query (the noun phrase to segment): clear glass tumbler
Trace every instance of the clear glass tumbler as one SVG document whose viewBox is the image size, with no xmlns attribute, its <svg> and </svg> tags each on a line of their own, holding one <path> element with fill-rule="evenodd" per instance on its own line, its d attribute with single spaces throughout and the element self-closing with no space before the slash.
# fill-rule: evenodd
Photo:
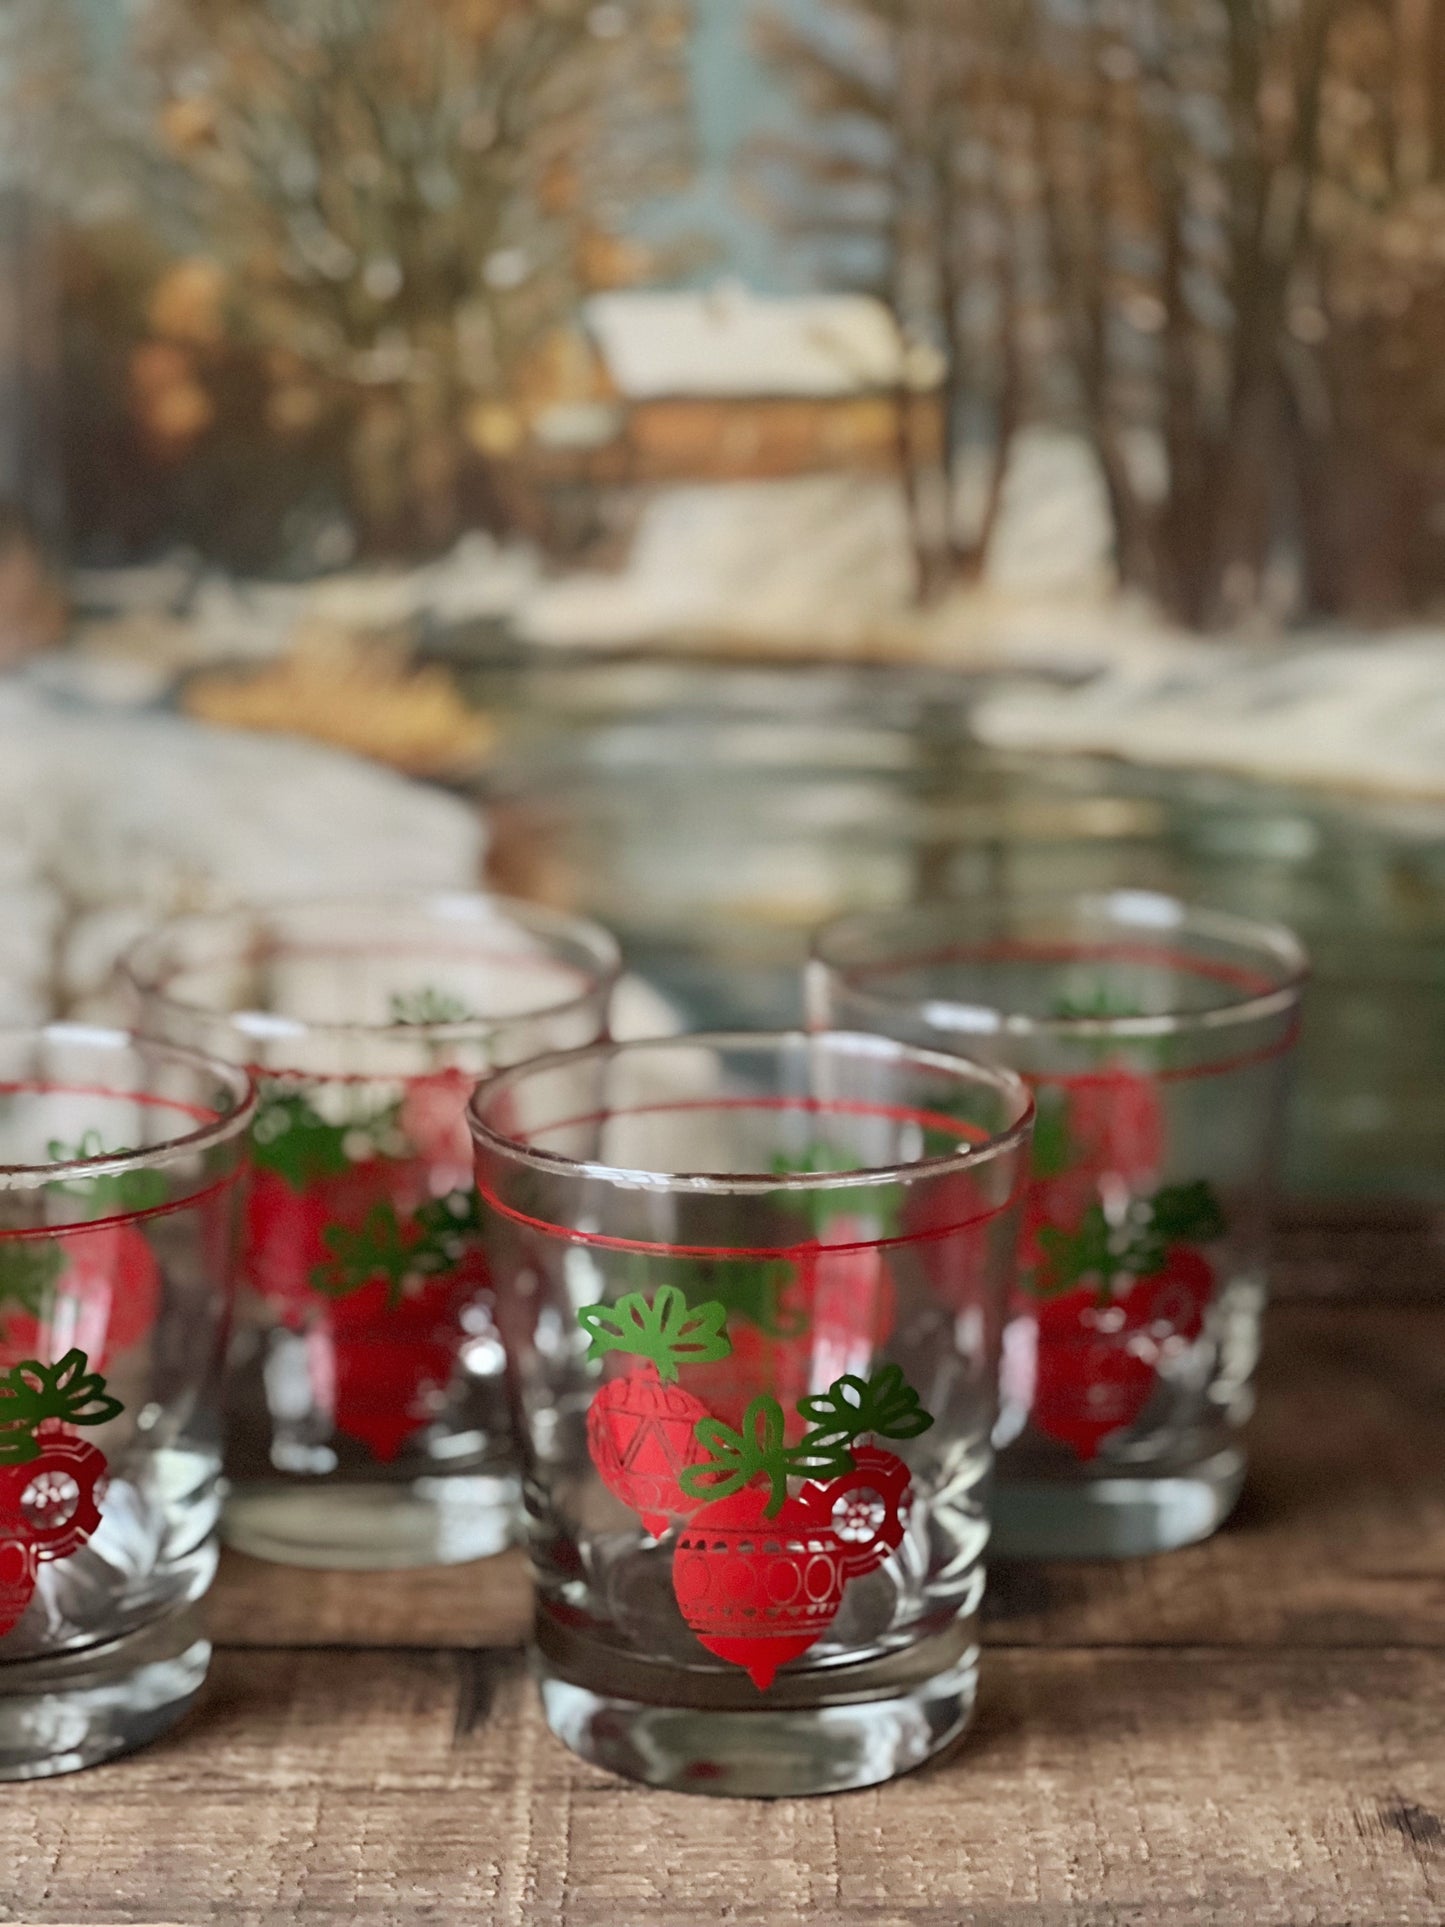
<svg viewBox="0 0 1445 1927">
<path fill-rule="evenodd" d="M 1016 1290 L 1004 1339 L 994 1544 L 1022 1556 L 1110 1556 L 1158 1551 L 1207 1537 L 1232 1510 L 1245 1474 L 1240 1429 L 1250 1413 L 1264 1297 L 1267 1214 L 1281 1141 L 1288 1061 L 1296 1038 L 1307 959 L 1288 931 L 1182 905 L 1148 892 L 1052 900 L 985 900 L 840 920 L 817 935 L 807 977 L 809 1020 L 820 1027 L 845 1024 L 1014 1066 L 1034 1089 L 1038 1115 Z"/>
<path fill-rule="evenodd" d="M 60 1025 L 39 1031 L 0 1033 L 0 1780 L 33 1779 L 86 1766 L 150 1740 L 183 1714 L 204 1680 L 211 1654 L 195 1608 L 215 1573 L 221 1444 L 219 1402 L 253 1093 L 243 1070 L 108 1031 Z"/>
<path fill-rule="evenodd" d="M 248 1064 L 260 1084 L 242 1276 L 245 1292 L 231 1372 L 224 1537 L 242 1551 L 287 1563 L 363 1570 L 462 1561 L 494 1552 L 516 1533 L 518 1488 L 464 1111 L 479 1076 L 543 1052 L 605 1037 L 619 955 L 611 937 L 590 924 L 493 897 L 467 895 L 310 904 L 189 917 L 142 942 L 127 962 L 143 1031 Z"/>
<path fill-rule="evenodd" d="M 1026 1088 L 1011 1075 L 876 1038 L 790 1034 L 696 1036 L 555 1055 L 491 1079 L 472 1102 L 478 1173 L 519 1426 L 537 1591 L 534 1660 L 551 1729 L 583 1757 L 639 1780 L 684 1791 L 762 1795 L 815 1793 L 881 1782 L 927 1759 L 961 1731 L 973 1703 L 998 1342 L 1033 1114 Z"/>
</svg>

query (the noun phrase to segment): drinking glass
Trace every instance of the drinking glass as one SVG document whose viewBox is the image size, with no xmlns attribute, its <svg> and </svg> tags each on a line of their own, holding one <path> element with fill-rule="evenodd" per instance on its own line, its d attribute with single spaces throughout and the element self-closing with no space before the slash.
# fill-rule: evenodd
<svg viewBox="0 0 1445 1927">
<path fill-rule="evenodd" d="M 922 1762 L 961 1731 L 973 1703 L 998 1339 L 1033 1111 L 1025 1087 L 1012 1075 L 872 1037 L 791 1033 L 703 1035 L 553 1055 L 489 1080 L 471 1106 L 478 1174 L 519 1427 L 537 1595 L 534 1660 L 551 1729 L 581 1756 L 652 1785 L 717 1794 L 803 1794 L 877 1783 Z"/>
<path fill-rule="evenodd" d="M 605 1036 L 618 956 L 613 939 L 592 925 L 499 898 L 469 895 L 303 904 L 189 917 L 142 942 L 126 964 L 144 1031 L 248 1064 L 260 1084 L 242 1276 L 243 1310 L 232 1360 L 224 1538 L 262 1558 L 300 1565 L 365 1569 L 458 1562 L 496 1552 L 516 1531 L 517 1487 L 464 1110 L 475 1081 L 490 1069 Z"/>
<path fill-rule="evenodd" d="M 79 1768 L 149 1741 L 181 1716 L 203 1683 L 211 1654 L 195 1609 L 215 1573 L 221 1442 L 218 1408 L 247 1138 L 255 1107 L 249 1078 L 239 1069 L 107 1030 L 62 1026 L 0 1033 L 0 1781 L 38 1778 Z"/>
<path fill-rule="evenodd" d="M 1281 1139 L 1288 1060 L 1296 1038 L 1307 959 L 1288 931 L 1186 906 L 1155 893 L 1127 892 L 1053 900 L 990 899 L 839 920 L 816 936 L 806 984 L 810 1023 L 847 1024 L 1012 1065 L 1033 1086 L 1038 1114 L 1017 1281 L 1004 1339 L 994 1542 L 1001 1551 L 1032 1556 L 1100 1556 L 1157 1551 L 1208 1537 L 1235 1505 L 1246 1465 L 1240 1431 L 1250 1412 L 1264 1298 L 1267 1213 Z"/>
</svg>

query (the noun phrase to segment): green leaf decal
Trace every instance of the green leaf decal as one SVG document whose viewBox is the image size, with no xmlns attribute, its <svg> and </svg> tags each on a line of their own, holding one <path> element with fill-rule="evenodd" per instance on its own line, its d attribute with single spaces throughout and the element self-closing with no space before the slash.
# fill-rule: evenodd
<svg viewBox="0 0 1445 1927">
<path fill-rule="evenodd" d="M 1223 1236 L 1227 1227 L 1224 1212 L 1212 1187 L 1205 1180 L 1161 1189 L 1152 1200 L 1152 1226 L 1166 1241 L 1213 1242 Z"/>
<path fill-rule="evenodd" d="M 880 1236 L 895 1236 L 903 1207 L 900 1187 L 892 1184 L 854 1187 L 841 1194 L 821 1193 L 779 1197 L 780 1207 L 802 1213 L 815 1237 L 824 1238 L 829 1226 L 840 1217 L 872 1216 L 877 1220 Z M 858 1170 L 857 1160 L 821 1141 L 811 1146 L 801 1159 L 781 1154 L 775 1157 L 771 1168 L 776 1176 L 844 1174 Z"/>
<path fill-rule="evenodd" d="M 476 1014 L 456 998 L 430 987 L 425 987 L 414 992 L 392 994 L 389 1005 L 389 1019 L 394 1024 L 405 1026 L 426 1026 L 471 1022 Z"/>
<path fill-rule="evenodd" d="M 920 1406 L 917 1394 L 896 1364 L 886 1366 L 866 1380 L 850 1375 L 837 1379 L 827 1393 L 799 1400 L 796 1411 L 811 1424 L 800 1444 L 786 1446 L 783 1410 L 771 1395 L 758 1396 L 748 1406 L 739 1429 L 711 1417 L 698 1421 L 693 1433 L 706 1456 L 680 1473 L 679 1482 L 687 1496 L 704 1501 L 726 1498 L 761 1479 L 770 1487 L 765 1516 L 775 1516 L 786 1497 L 789 1477 L 827 1481 L 848 1474 L 856 1463 L 851 1447 L 866 1434 L 900 1440 L 917 1437 L 935 1422 Z"/>
<path fill-rule="evenodd" d="M 0 1376 L 0 1464 L 24 1464 L 40 1456 L 42 1448 L 38 1436 L 39 1427 L 52 1420 L 75 1426 L 99 1426 L 122 1413 L 122 1403 L 106 1392 L 102 1374 L 89 1372 L 87 1354 L 75 1348 L 53 1366 L 35 1359 L 22 1361 Z"/>
<path fill-rule="evenodd" d="M 726 1332 L 726 1307 L 714 1301 L 690 1308 L 684 1293 L 671 1285 L 661 1287 L 650 1303 L 641 1292 L 628 1293 L 613 1308 L 602 1304 L 581 1308 L 578 1320 L 590 1338 L 587 1358 L 593 1361 L 612 1351 L 649 1359 L 663 1383 L 676 1381 L 680 1365 L 706 1363 L 729 1356 L 732 1347 Z"/>
<path fill-rule="evenodd" d="M 44 1316 L 51 1291 L 64 1272 L 66 1260 L 62 1245 L 56 1238 L 41 1237 L 0 1240 L 0 1323 L 7 1311 L 24 1313 L 36 1319 Z"/>
<path fill-rule="evenodd" d="M 427 1275 L 438 1275 L 455 1267 L 484 1229 L 482 1203 L 475 1187 L 455 1190 L 426 1204 L 415 1213 L 413 1222 L 420 1236 L 413 1254 L 416 1268 Z"/>
<path fill-rule="evenodd" d="M 855 1462 L 850 1448 L 854 1441 L 851 1430 L 814 1428 L 807 1433 L 802 1441 L 787 1450 L 787 1469 L 791 1475 L 802 1478 L 825 1481 L 844 1476 L 853 1469 Z"/>
<path fill-rule="evenodd" d="M 256 1167 L 274 1172 L 299 1192 L 316 1180 L 344 1176 L 351 1166 L 344 1143 L 354 1126 L 333 1124 L 321 1117 L 303 1093 L 271 1091 L 264 1097 L 252 1129 L 252 1156 Z"/>
<path fill-rule="evenodd" d="M 393 1309 L 402 1301 L 406 1280 L 419 1272 L 418 1253 L 392 1205 L 385 1200 L 375 1203 L 358 1230 L 339 1225 L 328 1226 L 322 1238 L 332 1258 L 314 1269 L 309 1280 L 313 1289 L 332 1298 L 349 1297 L 379 1278 L 386 1280 L 386 1308 Z"/>
<path fill-rule="evenodd" d="M 1056 1086 L 1043 1085 L 1035 1088 L 1036 1119 L 1032 1153 L 1032 1171 L 1037 1178 L 1047 1179 L 1062 1176 L 1069 1170 L 1073 1155 L 1068 1124 L 1069 1103 L 1067 1092 Z"/>
<path fill-rule="evenodd" d="M 1064 994 L 1053 1001 L 1050 1013 L 1054 1018 L 1067 1021 L 1084 1020 L 1129 1020 L 1147 1017 L 1150 1013 L 1142 1007 L 1139 998 L 1126 995 L 1109 982 L 1102 980 L 1076 994 Z M 1171 1038 L 1167 1034 L 1157 1037 L 1134 1037 L 1129 1040 L 1130 1052 L 1143 1063 L 1162 1067 L 1170 1056 Z M 1112 1051 L 1117 1041 L 1106 1032 L 1100 1034 L 1095 1041 L 1104 1050 Z"/>
<path fill-rule="evenodd" d="M 1077 1231 L 1071 1233 L 1052 1226 L 1042 1227 L 1036 1236 L 1045 1263 L 1039 1268 L 1043 1283 L 1036 1283 L 1036 1295 L 1047 1297 L 1062 1295 L 1088 1276 L 1096 1276 L 1104 1284 L 1125 1266 L 1123 1243 L 1115 1239 L 1101 1205 L 1096 1202 L 1088 1210 Z"/>
<path fill-rule="evenodd" d="M 741 1317 L 769 1337 L 786 1339 L 803 1336 L 808 1328 L 808 1313 L 803 1303 L 785 1303 L 786 1292 L 795 1279 L 795 1267 L 787 1260 L 718 1257 L 705 1259 L 642 1260 L 638 1273 L 653 1273 L 662 1264 L 695 1309 L 714 1303 L 723 1306 L 727 1318 Z"/>
<path fill-rule="evenodd" d="M 1051 1012 L 1054 1018 L 1063 1020 L 1131 1018 L 1143 1015 L 1136 1001 L 1121 995 L 1109 982 L 1101 981 L 1078 995 L 1063 994 L 1054 1001 Z"/>
<path fill-rule="evenodd" d="M 331 1256 L 313 1269 L 309 1282 L 314 1290 L 335 1300 L 349 1297 L 379 1279 L 387 1281 L 386 1307 L 393 1310 L 402 1300 L 408 1280 L 441 1277 L 462 1263 L 482 1230 L 482 1206 L 474 1190 L 458 1189 L 425 1204 L 409 1219 L 403 1219 L 388 1199 L 375 1201 L 359 1228 L 336 1224 L 325 1229 L 322 1240 Z"/>
</svg>

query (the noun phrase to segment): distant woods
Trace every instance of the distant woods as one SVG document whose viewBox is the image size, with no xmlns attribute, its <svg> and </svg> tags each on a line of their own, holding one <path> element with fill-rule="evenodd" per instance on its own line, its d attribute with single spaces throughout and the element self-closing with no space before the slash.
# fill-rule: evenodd
<svg viewBox="0 0 1445 1927">
<path fill-rule="evenodd" d="M 1445 585 L 1445 0 L 736 0 L 755 45 L 772 131 L 739 160 L 733 201 L 773 225 L 813 285 L 868 290 L 890 310 L 905 342 L 894 395 L 881 397 L 880 442 L 905 499 L 920 601 L 979 578 L 999 524 L 1018 432 L 1040 422 L 1072 428 L 1092 449 L 1111 517 L 1118 576 L 1179 619 L 1208 628 L 1298 615 L 1376 619 L 1439 607 Z M 628 399 L 609 386 L 580 318 L 590 293 L 728 270 L 652 214 L 695 166 L 691 0 L 140 0 L 107 13 L 72 0 L 10 0 L 0 30 L 12 130 L 52 216 L 62 289 L 65 486 L 71 525 L 93 553 L 121 559 L 184 540 L 236 567 L 304 570 L 364 555 L 436 553 L 477 523 L 557 543 L 551 499 L 570 490 L 574 528 L 588 529 L 600 446 Z"/>
<path fill-rule="evenodd" d="M 785 131 L 759 146 L 752 163 L 771 215 L 814 252 L 819 273 L 869 288 L 890 307 L 905 335 L 943 348 L 947 372 L 937 392 L 899 394 L 899 473 L 909 506 L 921 594 L 978 572 L 998 517 L 1010 442 L 1026 420 L 1067 420 L 1089 439 L 1108 496 L 1119 572 L 1182 620 L 1210 627 L 1266 613 L 1379 617 L 1440 603 L 1445 583 L 1445 0 L 814 0 L 763 0 L 758 42 L 793 103 Z"/>
<path fill-rule="evenodd" d="M 15 0 L 0 54 L 35 137 L 38 190 L 56 207 L 64 235 L 70 481 L 77 529 L 96 531 L 123 553 L 179 538 L 238 566 L 311 567 L 362 553 L 435 553 L 470 525 L 513 526 L 528 508 L 507 492 L 538 390 L 566 387 L 554 332 L 587 295 L 668 267 L 627 233 L 636 202 L 674 185 L 689 151 L 684 0 L 136 0 L 121 33 L 101 34 L 78 0 Z"/>
</svg>

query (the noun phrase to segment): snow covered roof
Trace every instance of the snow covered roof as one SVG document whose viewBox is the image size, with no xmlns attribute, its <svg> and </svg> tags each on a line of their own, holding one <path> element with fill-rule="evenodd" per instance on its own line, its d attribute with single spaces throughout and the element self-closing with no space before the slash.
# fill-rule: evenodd
<svg viewBox="0 0 1445 1927">
<path fill-rule="evenodd" d="M 586 305 L 586 320 L 619 392 L 632 401 L 672 398 L 843 397 L 895 387 L 902 379 L 922 389 L 939 379 L 938 357 L 930 350 L 906 346 L 887 308 L 869 296 L 851 294 L 770 298 L 730 284 L 707 291 L 621 292 L 594 296 Z"/>
</svg>

